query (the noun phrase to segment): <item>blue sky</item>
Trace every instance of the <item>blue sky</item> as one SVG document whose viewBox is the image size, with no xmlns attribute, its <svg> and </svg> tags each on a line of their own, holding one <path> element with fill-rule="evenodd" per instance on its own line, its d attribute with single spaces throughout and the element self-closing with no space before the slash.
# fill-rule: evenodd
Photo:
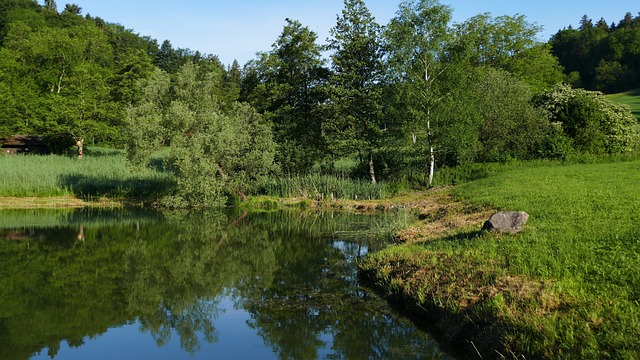
<svg viewBox="0 0 640 360">
<path fill-rule="evenodd" d="M 337 15 L 343 9 L 343 0 L 120 0 L 57 0 L 58 8 L 62 11 L 66 2 L 72 2 L 80 6 L 84 15 L 98 16 L 109 22 L 119 23 L 135 32 L 157 39 L 159 43 L 166 39 L 170 40 L 174 47 L 187 48 L 205 53 L 218 55 L 224 64 L 229 64 L 236 58 L 241 65 L 254 58 L 256 52 L 269 50 L 281 32 L 287 17 L 299 21 L 319 35 L 319 42 L 323 43 L 329 34 L 329 29 L 335 25 Z M 602 17 L 609 23 L 618 22 L 628 11 L 637 16 L 640 11 L 640 4 L 635 0 L 440 0 L 453 8 L 454 22 L 461 22 L 479 13 L 490 12 L 493 16 L 522 14 L 526 16 L 528 21 L 544 27 L 544 31 L 539 36 L 540 40 L 545 41 L 558 30 L 571 25 L 576 27 L 581 17 L 586 14 L 595 21 Z M 385 25 L 394 15 L 401 0 L 364 0 L 379 24 Z"/>
</svg>

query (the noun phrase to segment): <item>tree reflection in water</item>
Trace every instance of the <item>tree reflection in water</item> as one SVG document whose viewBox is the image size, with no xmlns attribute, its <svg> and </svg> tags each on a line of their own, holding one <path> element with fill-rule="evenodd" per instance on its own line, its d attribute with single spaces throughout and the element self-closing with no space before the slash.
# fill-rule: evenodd
<svg viewBox="0 0 640 360">
<path fill-rule="evenodd" d="M 250 313 L 248 324 L 280 358 L 312 359 L 320 357 L 367 358 L 422 357 L 425 353 L 442 357 L 432 340 L 405 321 L 394 316 L 384 303 L 358 285 L 355 260 L 370 250 L 384 245 L 378 239 L 357 237 L 348 241 L 333 239 L 331 235 L 378 226 L 380 217 L 348 214 L 281 212 L 232 214 L 217 212 L 146 212 L 85 210 L 81 211 L 40 211 L 4 212 L 0 224 L 0 259 L 3 265 L 0 269 L 0 358 L 26 359 L 45 348 L 53 358 L 64 340 L 72 347 L 82 347 L 86 337 L 96 337 L 115 327 L 138 322 L 142 332 L 150 333 L 159 347 L 169 342 L 173 334 L 177 335 L 183 349 L 192 355 L 200 352 L 203 342 L 216 343 L 224 329 L 216 329 L 216 319 L 225 310 L 219 300 L 231 296 L 236 307 Z"/>
</svg>

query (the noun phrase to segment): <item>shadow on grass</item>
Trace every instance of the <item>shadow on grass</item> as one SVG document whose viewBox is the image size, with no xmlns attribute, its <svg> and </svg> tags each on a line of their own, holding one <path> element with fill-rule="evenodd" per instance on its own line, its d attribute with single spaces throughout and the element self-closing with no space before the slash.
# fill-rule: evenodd
<svg viewBox="0 0 640 360">
<path fill-rule="evenodd" d="M 459 232 L 455 234 L 438 238 L 434 240 L 428 240 L 420 243 L 421 245 L 429 247 L 436 243 L 464 243 L 464 242 L 477 240 L 485 236 L 487 233 L 486 231 L 478 230 L 476 231 L 469 231 Z"/>
<path fill-rule="evenodd" d="M 124 150 L 105 148 L 93 148 L 89 147 L 84 149 L 84 155 L 91 157 L 103 157 L 120 156 L 124 156 Z M 77 155 L 75 148 L 71 153 L 75 156 Z"/>
<path fill-rule="evenodd" d="M 632 90 L 626 92 L 627 95 L 632 96 L 639 96 L 640 98 L 640 88 Z"/>
<path fill-rule="evenodd" d="M 168 178 L 164 179 L 134 178 L 121 180 L 117 180 L 88 175 L 66 175 L 59 178 L 60 185 L 72 190 L 77 197 L 103 197 L 126 198 L 158 198 L 168 193 L 176 186 L 175 181 Z"/>
</svg>

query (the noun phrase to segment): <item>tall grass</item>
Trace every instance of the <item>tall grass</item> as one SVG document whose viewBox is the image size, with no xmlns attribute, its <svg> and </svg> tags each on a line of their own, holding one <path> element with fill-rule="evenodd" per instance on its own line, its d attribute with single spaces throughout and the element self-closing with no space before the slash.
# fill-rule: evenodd
<svg viewBox="0 0 640 360">
<path fill-rule="evenodd" d="M 173 181 L 168 174 L 156 170 L 150 169 L 134 173 L 126 166 L 123 152 L 118 150 L 94 149 L 89 148 L 82 159 L 73 156 L 51 155 L 42 156 L 30 155 L 0 156 L 0 196 L 24 197 L 73 196 L 82 198 L 105 197 L 145 197 L 156 196 L 172 186 Z"/>
<path fill-rule="evenodd" d="M 369 181 L 353 179 L 346 176 L 336 175 L 308 174 L 309 175 L 286 176 L 269 178 L 259 183 L 256 190 L 258 194 L 278 197 L 283 198 L 304 198 L 318 200 L 342 198 L 343 199 L 364 200 L 379 199 L 386 198 L 389 194 L 389 189 L 387 185 L 383 183 L 374 184 Z"/>
</svg>

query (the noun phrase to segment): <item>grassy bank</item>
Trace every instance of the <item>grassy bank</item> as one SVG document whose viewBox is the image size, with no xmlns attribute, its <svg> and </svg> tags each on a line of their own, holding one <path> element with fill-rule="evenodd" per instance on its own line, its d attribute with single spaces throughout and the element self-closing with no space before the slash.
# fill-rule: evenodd
<svg viewBox="0 0 640 360">
<path fill-rule="evenodd" d="M 468 357 L 496 358 L 523 355 L 527 358 L 637 358 L 640 339 L 640 161 L 618 163 L 558 165 L 516 169 L 495 174 L 483 179 L 461 185 L 447 195 L 439 194 L 422 212 L 420 221 L 399 234 L 405 244 L 392 247 L 361 262 L 363 274 L 391 296 L 426 317 L 436 315 L 433 320 L 442 337 Z M 524 232 L 518 235 L 495 235 L 478 231 L 492 209 L 527 211 L 531 216 Z"/>
<path fill-rule="evenodd" d="M 32 155 L 0 156 L 0 208 L 68 207 L 80 207 L 97 204 L 106 204 L 106 199 L 121 202 L 146 200 L 155 201 L 168 193 L 175 185 L 175 180 L 170 173 L 162 170 L 162 157 L 167 155 L 160 153 L 152 162 L 158 164 L 156 167 L 134 172 L 126 165 L 124 152 L 120 150 L 97 148 L 88 148 L 82 160 L 74 156 L 50 155 L 42 156 Z M 365 180 L 352 179 L 345 175 L 329 175 L 309 174 L 297 176 L 276 176 L 262 180 L 251 193 L 252 197 L 265 196 L 273 198 L 269 202 L 280 203 L 279 199 L 291 199 L 304 205 L 314 202 L 331 202 L 338 199 L 365 200 L 386 198 L 397 189 L 391 189 L 385 184 L 373 184 Z"/>
</svg>

